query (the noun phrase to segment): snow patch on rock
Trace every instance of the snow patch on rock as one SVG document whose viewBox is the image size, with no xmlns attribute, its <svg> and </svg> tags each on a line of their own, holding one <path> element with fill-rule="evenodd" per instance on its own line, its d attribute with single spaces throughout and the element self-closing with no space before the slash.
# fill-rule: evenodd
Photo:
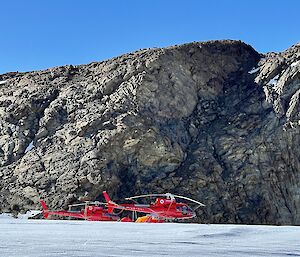
<svg viewBox="0 0 300 257">
<path fill-rule="evenodd" d="M 298 66 L 298 65 L 300 62 L 300 60 L 294 62 L 289 66 L 293 67 Z"/>
<path fill-rule="evenodd" d="M 0 219 L 16 219 L 14 218 L 23 219 L 27 219 L 32 218 L 37 215 L 41 213 L 43 211 L 35 210 L 30 210 L 28 211 L 24 214 L 19 213 L 17 216 L 15 216 L 11 213 L 4 213 L 0 214 Z"/>
<path fill-rule="evenodd" d="M 32 140 L 25 150 L 25 154 L 26 153 L 32 150 L 34 147 L 33 141 Z"/>
<path fill-rule="evenodd" d="M 259 66 L 258 68 L 253 67 L 250 71 L 247 72 L 250 74 L 252 74 L 256 73 L 260 70 Z"/>
<path fill-rule="evenodd" d="M 267 84 L 268 85 L 275 86 L 277 84 L 279 77 L 279 75 L 277 75 L 271 79 Z"/>
</svg>

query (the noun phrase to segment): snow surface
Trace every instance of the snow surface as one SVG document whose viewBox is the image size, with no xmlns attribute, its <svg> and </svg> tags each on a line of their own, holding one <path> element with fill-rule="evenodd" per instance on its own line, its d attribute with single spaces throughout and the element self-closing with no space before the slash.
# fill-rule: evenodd
<svg viewBox="0 0 300 257">
<path fill-rule="evenodd" d="M 0 85 L 2 85 L 6 84 L 7 81 L 5 79 L 4 81 L 0 81 Z"/>
<path fill-rule="evenodd" d="M 215 225 L 193 224 L 174 224 L 170 223 L 160 224 L 147 224 L 107 222 L 66 221 L 50 220 L 30 220 L 2 218 L 0 222 L 0 257 L 29 257 L 52 256 L 78 257 L 87 256 L 91 257 L 106 256 L 178 256 L 182 257 L 197 256 L 211 257 L 222 256 L 236 256 L 241 257 L 248 256 L 300 256 L 300 227 L 282 226 Z"/>
</svg>

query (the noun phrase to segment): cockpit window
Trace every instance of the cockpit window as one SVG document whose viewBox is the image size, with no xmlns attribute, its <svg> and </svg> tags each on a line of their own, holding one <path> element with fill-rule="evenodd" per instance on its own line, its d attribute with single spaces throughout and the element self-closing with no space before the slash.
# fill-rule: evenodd
<svg viewBox="0 0 300 257">
<path fill-rule="evenodd" d="M 176 211 L 180 212 L 184 215 L 186 215 L 190 212 L 192 212 L 192 209 L 190 207 L 186 206 L 177 206 L 176 209 Z"/>
<path fill-rule="evenodd" d="M 185 215 L 188 213 L 188 209 L 187 206 L 183 206 L 182 209 L 182 214 Z"/>
</svg>

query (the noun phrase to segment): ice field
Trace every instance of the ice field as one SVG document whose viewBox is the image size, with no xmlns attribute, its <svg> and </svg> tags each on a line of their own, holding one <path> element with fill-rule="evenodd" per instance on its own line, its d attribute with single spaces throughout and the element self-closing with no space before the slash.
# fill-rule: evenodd
<svg viewBox="0 0 300 257">
<path fill-rule="evenodd" d="M 16 219 L 1 216 L 0 221 L 0 257 L 24 257 L 57 256 L 76 257 L 87 256 L 91 257 L 98 256 L 202 256 L 252 256 L 300 256 L 300 227 L 284 226 L 220 225 L 190 224 L 174 224 L 170 223 L 160 224 L 145 224 L 110 222 L 63 221 L 53 220 L 38 220 Z"/>
</svg>

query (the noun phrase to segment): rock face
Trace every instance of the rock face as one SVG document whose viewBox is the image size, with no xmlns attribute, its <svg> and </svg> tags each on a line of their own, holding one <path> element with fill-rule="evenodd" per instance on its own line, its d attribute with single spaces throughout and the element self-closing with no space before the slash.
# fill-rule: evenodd
<svg viewBox="0 0 300 257">
<path fill-rule="evenodd" d="M 208 207 L 198 209 L 199 221 L 218 223 L 300 224 L 300 72 L 300 45 L 296 45 L 282 53 L 259 54 L 251 47 L 239 41 L 230 40 L 187 44 L 173 47 L 142 50 L 106 61 L 87 65 L 58 67 L 42 71 L 23 73 L 7 73 L 0 76 L 0 211 L 21 211 L 39 207 L 39 196 L 49 202 L 51 207 L 63 207 L 79 198 L 95 199 L 106 189 L 114 199 L 142 193 L 156 193 L 171 192 L 188 196 L 204 202 Z"/>
</svg>

